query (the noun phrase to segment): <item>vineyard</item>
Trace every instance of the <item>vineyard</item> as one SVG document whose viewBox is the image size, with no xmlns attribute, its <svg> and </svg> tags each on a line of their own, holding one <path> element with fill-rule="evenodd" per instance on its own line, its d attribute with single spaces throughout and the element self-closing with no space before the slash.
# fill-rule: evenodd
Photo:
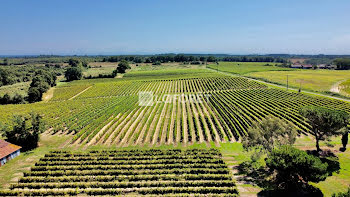
<svg viewBox="0 0 350 197">
<path fill-rule="evenodd" d="M 229 170 L 221 157 L 221 153 L 215 149 L 189 149 L 185 150 L 175 149 L 160 150 L 158 149 L 150 149 L 146 150 L 116 150 L 81 152 L 77 152 L 55 151 L 45 155 L 29 172 L 25 172 L 23 177 L 16 184 L 12 184 L 9 190 L 0 190 L 0 196 L 55 196 L 83 194 L 88 195 L 154 195 L 185 196 L 238 196 L 238 192 Z"/>
<path fill-rule="evenodd" d="M 191 70 L 180 69 L 168 71 L 170 78 L 164 78 L 165 70 L 155 71 L 141 71 L 128 74 L 124 79 L 107 79 L 85 80 L 74 82 L 55 88 L 53 97 L 49 102 L 20 105 L 14 105 L 0 106 L 1 110 L 5 112 L 0 114 L 0 119 L 4 122 L 10 122 L 12 114 L 36 112 L 42 114 L 49 127 L 46 134 L 57 135 L 70 135 L 71 139 L 68 144 L 76 146 L 107 145 L 116 145 L 122 147 L 134 145 L 146 145 L 179 144 L 190 145 L 197 142 L 202 143 L 209 143 L 232 142 L 238 140 L 245 135 L 251 124 L 255 121 L 259 121 L 269 115 L 278 117 L 294 124 L 300 133 L 307 133 L 310 127 L 299 113 L 300 106 L 313 105 L 343 110 L 350 113 L 350 104 L 345 102 L 269 88 L 265 85 L 240 77 L 230 77 L 203 69 Z M 139 106 L 138 97 L 140 92 L 153 93 L 153 103 L 149 106 Z"/>
</svg>

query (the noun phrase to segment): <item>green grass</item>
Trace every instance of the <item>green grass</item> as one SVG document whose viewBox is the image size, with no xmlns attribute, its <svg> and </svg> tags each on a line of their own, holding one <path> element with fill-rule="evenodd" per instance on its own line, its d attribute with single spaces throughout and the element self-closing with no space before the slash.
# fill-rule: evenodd
<svg viewBox="0 0 350 197">
<path fill-rule="evenodd" d="M 332 137 L 329 142 L 325 141 L 320 141 L 320 145 L 323 150 L 329 149 L 337 155 L 339 159 L 340 167 L 339 172 L 334 172 L 332 176 L 327 177 L 325 181 L 322 181 L 318 183 L 310 183 L 319 188 L 325 196 L 330 196 L 334 193 L 342 192 L 347 191 L 347 189 L 350 185 L 350 156 L 349 145 L 347 150 L 344 152 L 338 152 L 339 148 L 342 147 L 341 142 L 341 136 Z M 315 139 L 311 136 L 304 136 L 299 138 L 298 137 L 294 146 L 300 149 L 305 150 L 305 149 L 310 150 L 315 150 Z"/>
<path fill-rule="evenodd" d="M 206 67 L 216 70 L 217 69 L 220 71 L 227 72 L 235 74 L 243 75 L 244 74 L 256 72 L 272 71 L 281 70 L 292 70 L 289 68 L 285 68 L 276 66 L 274 66 L 279 64 L 279 63 L 259 62 L 219 62 L 219 65 L 215 64 L 210 64 Z"/>
<path fill-rule="evenodd" d="M 336 83 L 343 80 L 350 79 L 350 71 L 326 70 L 295 70 L 293 71 L 276 71 L 260 72 L 250 73 L 245 76 L 247 76 L 259 79 L 264 79 L 262 80 L 285 85 L 287 84 L 287 74 L 288 76 L 288 83 L 290 87 L 299 88 L 300 83 L 302 89 L 321 92 L 326 91 L 330 91 L 331 87 Z"/>
<path fill-rule="evenodd" d="M 115 67 L 93 67 L 88 69 L 83 72 L 83 76 L 87 77 L 90 76 L 95 77 L 99 75 L 100 74 L 110 74 L 117 68 Z"/>
<path fill-rule="evenodd" d="M 340 89 L 341 93 L 345 95 L 350 96 L 350 79 L 349 79 L 344 82 L 340 84 Z"/>
<path fill-rule="evenodd" d="M 1 97 L 6 94 L 9 94 L 10 96 L 14 96 L 16 93 L 20 95 L 25 96 L 27 95 L 28 89 L 30 85 L 30 82 L 20 82 L 22 83 L 18 83 L 11 85 L 1 86 L 0 89 L 0 97 Z"/>
<path fill-rule="evenodd" d="M 57 150 L 60 144 L 64 143 L 68 138 L 67 136 L 44 136 L 42 135 L 40 140 L 39 147 L 32 151 L 23 152 L 17 157 L 10 161 L 0 168 L 0 189 L 8 187 L 11 183 L 16 183 L 18 179 L 23 176 L 23 172 L 27 171 L 42 157 L 47 153 L 52 150 Z"/>
</svg>

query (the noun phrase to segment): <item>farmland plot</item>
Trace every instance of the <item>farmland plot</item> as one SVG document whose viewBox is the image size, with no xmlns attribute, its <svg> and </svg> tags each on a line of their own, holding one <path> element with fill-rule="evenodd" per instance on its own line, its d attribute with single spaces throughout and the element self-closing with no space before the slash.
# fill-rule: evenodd
<svg viewBox="0 0 350 197">
<path fill-rule="evenodd" d="M 192 149 L 184 150 L 172 149 L 164 150 L 150 149 L 148 150 L 114 150 L 82 152 L 72 152 L 58 151 L 49 153 L 32 167 L 29 172 L 25 172 L 23 177 L 15 184 L 11 184 L 10 189 L 0 191 L 0 196 L 44 196 L 48 195 L 52 196 L 73 195 L 81 194 L 90 195 L 140 195 L 201 196 L 238 196 L 238 192 L 229 170 L 221 157 L 221 153 L 215 149 Z"/>
</svg>

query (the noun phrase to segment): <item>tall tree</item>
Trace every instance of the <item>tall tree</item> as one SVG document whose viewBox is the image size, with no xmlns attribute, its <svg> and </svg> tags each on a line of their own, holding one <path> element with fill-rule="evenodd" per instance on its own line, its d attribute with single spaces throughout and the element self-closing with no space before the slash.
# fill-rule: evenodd
<svg viewBox="0 0 350 197">
<path fill-rule="evenodd" d="M 72 67 L 68 68 L 65 72 L 65 77 L 67 81 L 80 80 L 82 77 L 82 69 L 79 67 Z"/>
<path fill-rule="evenodd" d="M 305 117 L 306 117 L 308 121 L 312 128 L 311 129 L 311 134 L 315 137 L 316 143 L 316 148 L 318 152 L 321 151 L 319 143 L 320 140 L 324 140 L 328 137 L 341 134 L 341 129 L 347 126 L 349 118 L 349 116 L 346 112 L 335 110 L 333 110 L 321 107 L 311 106 L 307 106 L 300 109 L 300 113 Z"/>
<path fill-rule="evenodd" d="M 117 69 L 118 73 L 125 73 L 126 69 L 130 69 L 131 68 L 129 64 L 126 60 L 122 60 L 118 65 Z"/>
<path fill-rule="evenodd" d="M 349 133 L 350 132 L 346 131 L 345 132 L 342 136 L 341 140 L 342 142 L 344 152 L 346 149 L 346 147 L 348 143 L 348 137 Z"/>
<path fill-rule="evenodd" d="M 9 141 L 9 142 L 17 145 L 22 146 L 22 150 L 25 151 L 33 149 L 37 147 L 38 146 L 39 136 L 44 130 L 45 126 L 40 115 L 34 113 L 29 116 L 31 117 L 21 116 L 15 116 L 14 119 L 14 125 L 12 129 L 13 130 L 9 130 L 5 131 L 4 135 L 7 141 Z"/>
</svg>

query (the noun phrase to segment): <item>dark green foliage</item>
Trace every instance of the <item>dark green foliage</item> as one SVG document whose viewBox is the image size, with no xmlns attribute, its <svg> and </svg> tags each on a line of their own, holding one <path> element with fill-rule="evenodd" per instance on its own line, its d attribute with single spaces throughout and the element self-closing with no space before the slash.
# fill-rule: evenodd
<svg viewBox="0 0 350 197">
<path fill-rule="evenodd" d="M 332 197 L 350 197 L 350 188 L 349 186 L 348 191 L 344 192 L 340 192 L 338 193 L 332 194 Z"/>
<path fill-rule="evenodd" d="M 282 145 L 291 145 L 295 142 L 297 134 L 296 127 L 292 124 L 272 116 L 269 116 L 260 122 L 254 122 L 252 126 L 248 129 L 247 136 L 243 137 L 243 147 L 246 149 L 253 148 L 257 148 L 262 151 L 266 152 L 270 152 L 276 147 Z"/>
<path fill-rule="evenodd" d="M 343 70 L 347 70 L 350 69 L 350 58 L 339 58 L 335 60 L 334 59 L 334 63 L 337 65 L 337 69 Z"/>
<path fill-rule="evenodd" d="M 34 87 L 30 87 L 28 91 L 28 101 L 32 103 L 38 101 L 40 101 L 42 97 L 42 96 L 38 88 Z"/>
<path fill-rule="evenodd" d="M 77 59 L 70 59 L 69 58 L 68 63 L 71 67 L 77 67 L 81 66 L 81 61 Z"/>
<path fill-rule="evenodd" d="M 23 96 L 18 94 L 16 94 L 12 97 L 7 94 L 6 94 L 2 97 L 0 97 L 0 104 L 16 104 L 25 103 L 25 100 Z"/>
<path fill-rule="evenodd" d="M 161 62 L 159 61 L 157 61 L 152 64 L 153 65 L 161 65 Z"/>
<path fill-rule="evenodd" d="M 79 67 L 70 67 L 66 70 L 65 75 L 65 77 L 67 81 L 79 80 L 81 79 L 83 75 L 82 73 L 82 69 Z"/>
<path fill-rule="evenodd" d="M 342 136 L 342 140 L 341 138 L 342 141 L 343 149 L 346 150 L 346 147 L 348 143 L 348 136 L 349 134 L 347 130 Z"/>
<path fill-rule="evenodd" d="M 36 76 L 42 76 L 46 79 L 51 79 L 47 81 L 50 85 L 54 85 L 55 84 L 48 81 L 52 81 L 53 78 L 55 82 L 56 80 L 55 76 L 62 75 L 63 71 L 63 69 L 54 67 L 32 66 L 23 66 L 13 65 L 11 66 L 0 66 L 0 86 L 9 85 L 11 85 L 17 83 L 30 81 Z"/>
<path fill-rule="evenodd" d="M 35 77 L 34 77 L 31 84 L 30 85 L 31 88 L 36 88 L 41 94 L 41 95 L 45 92 L 50 88 L 50 86 L 45 79 L 41 76 L 37 76 Z"/>
<path fill-rule="evenodd" d="M 333 110 L 321 107 L 311 106 L 306 106 L 300 110 L 301 115 L 302 115 L 308 119 L 308 121 L 312 128 L 310 133 L 314 136 L 315 136 L 316 142 L 316 147 L 318 152 L 321 151 L 319 144 L 320 139 L 321 140 L 325 140 L 327 136 L 328 137 L 341 134 L 341 129 L 342 129 L 347 126 L 349 118 L 349 116 L 346 112 L 335 110 Z"/>
<path fill-rule="evenodd" d="M 28 101 L 30 102 L 34 102 L 41 101 L 43 93 L 44 93 L 51 87 L 56 85 L 56 80 L 57 78 L 55 74 L 43 70 L 39 70 L 35 73 L 35 77 L 33 78 L 28 91 Z"/>
<path fill-rule="evenodd" d="M 43 70 L 39 70 L 35 72 L 35 76 L 39 76 L 44 80 L 40 80 L 46 82 L 48 85 L 52 87 L 56 85 L 56 83 L 57 77 L 55 73 L 50 72 Z M 34 79 L 34 77 L 32 82 L 33 84 Z"/>
<path fill-rule="evenodd" d="M 207 59 L 208 62 L 215 62 L 216 60 L 217 59 L 213 56 L 209 56 Z"/>
<path fill-rule="evenodd" d="M 85 60 L 78 59 L 74 58 L 72 58 L 68 60 L 68 64 L 72 67 L 86 67 L 84 68 L 88 67 L 88 62 Z"/>
<path fill-rule="evenodd" d="M 40 133 L 44 131 L 44 123 L 42 122 L 42 118 L 40 115 L 36 114 L 31 114 L 30 117 L 20 116 L 15 116 L 14 119 L 14 125 L 12 130 L 9 130 L 5 131 L 4 136 L 8 142 L 21 146 L 22 146 L 22 150 L 25 151 L 33 149 L 37 147 Z"/>
<path fill-rule="evenodd" d="M 131 68 L 128 62 L 124 60 L 123 60 L 118 64 L 117 71 L 119 73 L 125 73 L 126 69 L 130 69 Z"/>
<path fill-rule="evenodd" d="M 6 85 L 10 85 L 16 83 L 16 79 L 14 71 L 13 73 L 8 70 L 10 69 L 6 69 L 0 68 L 0 86 Z"/>
<path fill-rule="evenodd" d="M 279 148 L 274 150 L 273 150 L 266 160 L 266 164 L 268 168 L 276 173 L 275 180 L 277 186 L 281 189 L 292 190 L 305 187 L 309 181 L 313 182 L 317 182 L 325 180 L 328 175 L 327 169 L 328 165 L 324 163 L 317 157 L 310 155 L 303 151 L 289 146 L 283 146 Z"/>
<path fill-rule="evenodd" d="M 130 61 L 136 63 L 152 63 L 159 62 L 163 63 L 172 62 L 197 62 L 199 61 L 204 62 L 208 61 L 209 62 L 221 61 L 236 62 L 274 62 L 287 63 L 287 59 L 281 57 L 259 56 L 244 56 L 214 55 L 200 55 L 178 54 L 176 55 L 171 54 L 167 55 L 163 55 L 145 56 L 139 56 L 127 55 L 117 56 L 105 57 L 102 61 L 109 62 L 119 62 L 123 60 Z"/>
<path fill-rule="evenodd" d="M 113 70 L 112 74 L 113 78 L 117 76 L 118 70 L 116 69 L 114 70 Z"/>
</svg>

